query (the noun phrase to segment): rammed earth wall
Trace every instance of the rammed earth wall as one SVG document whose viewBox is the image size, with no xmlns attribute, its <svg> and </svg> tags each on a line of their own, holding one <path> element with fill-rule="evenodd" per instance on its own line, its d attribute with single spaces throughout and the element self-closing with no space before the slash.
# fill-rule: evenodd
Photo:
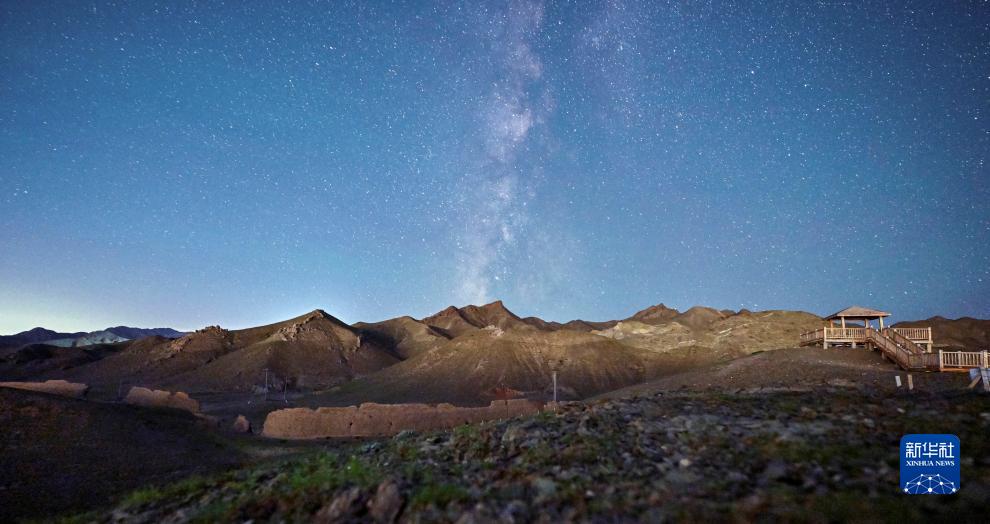
<svg viewBox="0 0 990 524">
<path fill-rule="evenodd" d="M 81 383 L 73 383 L 62 380 L 50 380 L 43 382 L 0 382 L 0 387 L 5 387 L 46 393 L 64 396 L 74 398 L 81 398 L 85 396 L 88 390 L 88 385 Z"/>
<path fill-rule="evenodd" d="M 132 387 L 124 399 L 125 403 L 148 407 L 164 407 L 185 410 L 195 414 L 199 413 L 200 407 L 199 402 L 193 399 L 183 392 L 172 392 L 160 390 L 153 390 L 142 387 Z"/>
<path fill-rule="evenodd" d="M 267 415 L 262 433 L 266 437 L 290 439 L 310 439 L 336 437 L 368 437 L 393 435 L 404 430 L 423 431 L 455 427 L 464 424 L 512 417 L 536 413 L 542 409 L 542 404 L 522 399 L 495 401 L 484 407 L 459 407 L 448 404 L 431 405 L 423 404 L 387 404 L 365 403 L 357 407 L 290 408 L 274 411 Z"/>
</svg>

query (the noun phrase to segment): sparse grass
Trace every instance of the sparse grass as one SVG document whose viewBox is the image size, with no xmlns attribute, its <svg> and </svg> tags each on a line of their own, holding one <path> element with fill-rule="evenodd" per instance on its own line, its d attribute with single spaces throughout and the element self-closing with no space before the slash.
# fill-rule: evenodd
<svg viewBox="0 0 990 524">
<path fill-rule="evenodd" d="M 454 449 L 459 450 L 460 457 L 464 459 L 479 458 L 485 457 L 491 452 L 491 448 L 489 434 L 483 430 L 479 429 L 478 425 L 462 425 L 455 428 L 453 432 L 453 441 Z"/>
<path fill-rule="evenodd" d="M 411 500 L 411 506 L 420 508 L 432 505 L 441 508 L 452 502 L 466 500 L 469 496 L 467 490 L 457 485 L 446 483 L 441 483 L 437 484 L 427 484 L 419 488 Z"/>
<path fill-rule="evenodd" d="M 198 476 L 193 476 L 169 485 L 161 486 L 152 486 L 136 490 L 124 498 L 122 502 L 125 507 L 138 507 L 143 505 L 168 499 L 184 498 L 197 493 L 212 484 L 211 480 Z"/>
<path fill-rule="evenodd" d="M 559 461 L 558 453 L 545 441 L 540 441 L 535 445 L 526 449 L 522 455 L 523 460 L 531 466 L 542 467 L 550 466 Z"/>
<path fill-rule="evenodd" d="M 287 487 L 291 490 L 315 490 L 328 491 L 347 485 L 354 485 L 365 488 L 375 485 L 381 481 L 382 475 L 380 471 L 355 456 L 351 456 L 342 465 L 339 456 L 329 453 L 321 453 L 312 459 L 298 463 L 288 474 Z"/>
</svg>

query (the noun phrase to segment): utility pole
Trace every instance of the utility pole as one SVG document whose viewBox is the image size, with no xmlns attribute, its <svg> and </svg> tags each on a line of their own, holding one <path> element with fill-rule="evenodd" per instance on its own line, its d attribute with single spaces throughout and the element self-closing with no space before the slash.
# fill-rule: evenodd
<svg viewBox="0 0 990 524">
<path fill-rule="evenodd" d="M 556 405 L 558 399 L 557 392 L 557 370 L 553 370 L 552 374 L 553 382 L 553 401 Z"/>
<path fill-rule="evenodd" d="M 553 401 L 555 405 L 558 401 L 558 372 L 563 366 L 565 359 L 558 359 L 550 364 L 550 368 L 552 373 Z"/>
</svg>

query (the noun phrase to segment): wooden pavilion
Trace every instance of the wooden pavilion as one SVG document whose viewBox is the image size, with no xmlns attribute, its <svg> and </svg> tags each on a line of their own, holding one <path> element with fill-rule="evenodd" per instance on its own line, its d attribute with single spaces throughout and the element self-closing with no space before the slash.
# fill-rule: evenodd
<svg viewBox="0 0 990 524">
<path fill-rule="evenodd" d="M 889 328 L 884 326 L 884 319 L 891 314 L 879 310 L 857 306 L 852 306 L 823 318 L 828 323 L 823 327 L 800 335 L 800 346 L 843 347 L 853 347 L 864 346 L 870 349 L 881 351 L 885 357 L 895 362 L 905 370 L 964 370 L 974 367 L 987 367 L 990 360 L 987 352 L 953 352 L 939 351 L 934 354 L 931 328 Z"/>
<path fill-rule="evenodd" d="M 868 343 L 869 335 L 871 331 L 881 334 L 903 338 L 918 346 L 924 346 L 923 352 L 931 352 L 932 341 L 930 328 L 885 328 L 884 320 L 890 313 L 870 308 L 858 306 L 851 306 L 824 318 L 827 323 L 824 328 L 803 334 L 801 338 L 801 345 L 820 345 L 824 348 L 833 347 L 857 347 Z"/>
</svg>

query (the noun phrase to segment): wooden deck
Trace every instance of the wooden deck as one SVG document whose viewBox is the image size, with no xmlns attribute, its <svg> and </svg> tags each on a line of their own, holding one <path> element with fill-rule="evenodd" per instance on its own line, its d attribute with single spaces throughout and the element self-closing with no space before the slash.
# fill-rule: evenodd
<svg viewBox="0 0 990 524">
<path fill-rule="evenodd" d="M 826 347 L 833 345 L 861 345 L 867 343 L 869 337 L 867 331 L 874 328 L 860 327 L 856 328 L 825 327 L 805 333 L 800 336 L 800 346 L 819 345 Z M 919 346 L 925 346 L 930 353 L 932 341 L 931 328 L 886 328 L 881 331 L 885 333 L 891 332 L 909 340 Z"/>
<path fill-rule="evenodd" d="M 944 351 L 932 352 L 931 328 L 887 328 L 880 330 L 870 327 L 851 328 L 831 327 L 825 327 L 800 335 L 800 346 L 820 345 L 824 347 L 849 345 L 854 348 L 860 345 L 879 350 L 905 370 L 963 371 L 976 367 L 989 367 L 988 351 L 978 352 L 948 352 Z"/>
</svg>

